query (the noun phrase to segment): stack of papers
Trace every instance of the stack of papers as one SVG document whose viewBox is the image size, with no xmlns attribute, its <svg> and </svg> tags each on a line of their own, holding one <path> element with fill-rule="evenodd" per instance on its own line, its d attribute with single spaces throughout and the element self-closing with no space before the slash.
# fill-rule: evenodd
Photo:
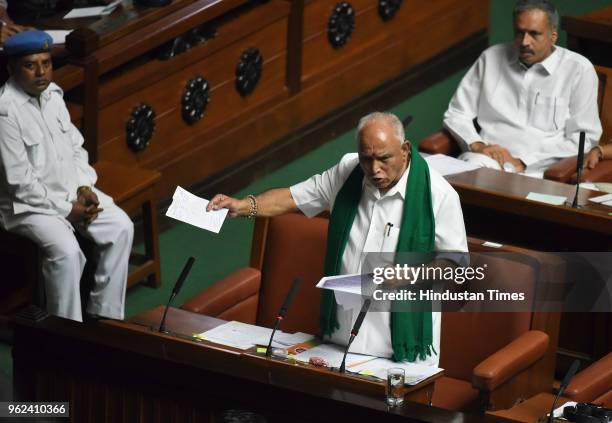
<svg viewBox="0 0 612 423">
<path fill-rule="evenodd" d="M 326 289 L 354 294 L 361 295 L 362 277 L 365 275 L 357 274 L 352 274 L 348 275 L 344 275 L 325 277 L 318 282 L 316 286 L 318 288 Z"/>
<path fill-rule="evenodd" d="M 273 329 L 257 326 L 235 321 L 231 321 L 216 327 L 208 331 L 195 335 L 197 338 L 243 350 L 248 349 L 256 345 L 267 345 Z M 277 330 L 273 344 L 274 347 L 283 348 L 310 340 L 315 336 L 299 332 L 294 334 L 288 334 Z"/>
<path fill-rule="evenodd" d="M 430 168 L 434 169 L 443 176 L 450 175 L 477 169 L 478 166 L 450 156 L 442 154 L 435 154 L 433 155 L 429 155 L 425 158 Z"/>
<path fill-rule="evenodd" d="M 397 362 L 384 358 L 377 358 L 375 359 L 356 366 L 351 367 L 349 370 L 353 372 L 376 377 L 380 379 L 386 380 L 387 376 L 387 370 L 390 368 L 403 368 L 405 372 L 405 384 L 411 385 L 415 385 L 428 378 L 444 370 L 434 366 L 404 362 Z"/>
</svg>

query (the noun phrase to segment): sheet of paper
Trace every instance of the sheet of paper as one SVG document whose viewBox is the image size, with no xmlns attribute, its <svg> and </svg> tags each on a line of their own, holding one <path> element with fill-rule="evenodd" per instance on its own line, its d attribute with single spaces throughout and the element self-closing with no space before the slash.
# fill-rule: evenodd
<svg viewBox="0 0 612 423">
<path fill-rule="evenodd" d="M 326 289 L 353 294 L 361 295 L 362 278 L 362 274 L 353 274 L 349 275 L 345 275 L 335 276 L 326 277 L 322 278 L 316 286 L 317 288 Z"/>
<path fill-rule="evenodd" d="M 601 204 L 609 206 L 612 206 L 612 194 L 606 194 L 601 196 L 593 197 L 589 198 L 589 201 L 595 203 Z"/>
<path fill-rule="evenodd" d="M 257 340 L 262 338 L 269 339 L 272 329 L 257 326 L 235 321 L 231 321 L 205 332 L 196 335 L 196 337 L 219 344 L 229 346 L 243 350 L 248 349 L 255 345 Z"/>
<path fill-rule="evenodd" d="M 580 189 L 586 189 L 596 191 L 600 191 L 600 190 L 595 183 L 589 182 L 582 182 L 580 185 Z"/>
<path fill-rule="evenodd" d="M 323 358 L 332 367 L 340 367 L 344 353 L 345 347 L 334 344 L 320 344 L 297 355 L 296 356 L 296 360 L 303 362 L 308 362 L 311 357 L 316 357 Z M 376 359 L 376 357 L 367 355 L 348 353 L 346 361 L 346 368 L 348 369 L 354 366 Z"/>
<path fill-rule="evenodd" d="M 117 0 L 107 5 L 103 6 L 76 8 L 72 9 L 69 13 L 65 15 L 63 19 L 69 19 L 91 17 L 101 16 L 105 16 L 113 12 L 117 6 L 121 3 L 122 0 Z"/>
<path fill-rule="evenodd" d="M 554 205 L 561 205 L 565 203 L 568 197 L 539 193 L 533 192 L 529 192 L 526 198 L 530 200 L 544 203 Z"/>
<path fill-rule="evenodd" d="M 315 338 L 316 336 L 300 332 L 292 333 L 294 334 L 285 333 L 281 331 L 276 331 L 272 346 L 280 348 L 284 348 L 291 347 L 298 344 L 303 343 L 310 340 Z M 267 345 L 269 341 L 270 335 L 264 336 L 254 340 L 256 345 Z"/>
<path fill-rule="evenodd" d="M 384 358 L 376 358 L 375 360 L 369 361 L 359 365 L 353 366 L 350 369 L 351 372 L 359 373 L 376 377 L 381 379 L 386 380 L 387 369 L 394 367 L 399 368 L 403 368 L 405 372 L 405 383 L 409 385 L 414 385 L 442 371 L 443 369 L 437 367 L 420 364 L 404 362 L 397 362 Z"/>
<path fill-rule="evenodd" d="M 612 193 L 612 183 L 604 182 L 598 182 L 594 184 L 598 189 L 599 190 L 608 193 Z"/>
<path fill-rule="evenodd" d="M 192 225 L 218 234 L 228 213 L 227 209 L 206 212 L 206 207 L 209 201 L 193 194 L 179 186 L 178 185 L 173 196 L 173 200 L 165 215 Z"/>
<path fill-rule="evenodd" d="M 479 168 L 477 166 L 456 158 L 442 154 L 435 154 L 433 155 L 428 155 L 425 159 L 430 167 L 434 169 L 443 176 L 450 175 L 472 170 Z"/>
<path fill-rule="evenodd" d="M 73 31 L 69 30 L 53 30 L 45 29 L 45 32 L 49 34 L 52 37 L 54 46 L 55 45 L 60 44 L 65 44 L 65 40 L 67 35 L 71 32 Z"/>
</svg>

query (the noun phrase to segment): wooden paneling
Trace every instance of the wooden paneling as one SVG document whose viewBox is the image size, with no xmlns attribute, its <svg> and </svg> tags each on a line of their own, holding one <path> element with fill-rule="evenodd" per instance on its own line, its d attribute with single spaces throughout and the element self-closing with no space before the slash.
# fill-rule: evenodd
<svg viewBox="0 0 612 423">
<path fill-rule="evenodd" d="M 328 78 L 339 70 L 355 66 L 355 61 L 363 61 L 394 45 L 394 51 L 388 51 L 389 56 L 377 61 L 379 66 L 372 76 L 384 81 L 389 75 L 382 75 L 392 55 L 403 59 L 404 69 L 432 57 L 451 45 L 458 39 L 467 37 L 486 25 L 488 17 L 488 3 L 480 1 L 458 3 L 453 0 L 438 0 L 434 2 L 404 2 L 394 18 L 387 22 L 383 22 L 378 13 L 377 3 L 366 0 L 359 0 L 351 2 L 355 11 L 355 29 L 346 44 L 339 48 L 333 48 L 327 39 L 327 24 L 336 2 L 335 0 L 320 0 L 307 3 L 305 13 L 302 84 L 312 83 L 317 77 Z M 355 79 L 367 76 L 361 71 L 356 71 Z"/>
</svg>

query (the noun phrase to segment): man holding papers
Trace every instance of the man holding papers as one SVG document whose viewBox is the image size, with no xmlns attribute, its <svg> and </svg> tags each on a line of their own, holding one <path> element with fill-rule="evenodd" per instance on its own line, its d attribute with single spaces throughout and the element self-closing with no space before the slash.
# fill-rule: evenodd
<svg viewBox="0 0 612 423">
<path fill-rule="evenodd" d="M 430 170 L 425 162 L 405 139 L 403 124 L 394 114 L 376 112 L 361 118 L 357 129 L 358 153 L 346 154 L 337 165 L 324 172 L 289 188 L 272 189 L 256 196 L 250 195 L 243 199 L 236 199 L 218 193 L 211 201 L 209 209 L 228 208 L 230 216 L 272 216 L 298 210 L 311 217 L 325 210 L 331 210 L 325 267 L 326 275 L 362 273 L 363 252 L 393 252 L 468 251 L 464 224 L 458 196 L 452 188 L 437 172 Z M 351 348 L 352 352 L 437 365 L 439 351 L 440 313 L 402 313 L 374 312 L 368 314 Z M 352 307 L 338 304 L 332 292 L 326 290 L 323 294 L 321 309 L 321 332 L 334 342 L 346 345 L 360 306 Z"/>
</svg>

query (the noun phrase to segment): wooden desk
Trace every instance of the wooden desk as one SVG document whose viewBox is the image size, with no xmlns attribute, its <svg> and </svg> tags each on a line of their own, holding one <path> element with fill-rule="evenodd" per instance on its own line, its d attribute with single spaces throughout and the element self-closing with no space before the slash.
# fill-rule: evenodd
<svg viewBox="0 0 612 423">
<path fill-rule="evenodd" d="M 318 369 L 305 368 L 272 360 L 264 360 L 227 348 L 152 331 L 147 327 L 131 322 L 111 321 L 83 324 L 55 317 L 50 317 L 37 323 L 15 319 L 12 323 L 14 327 L 14 375 L 17 400 L 70 401 L 71 421 L 129 422 L 136 421 L 162 421 L 209 422 L 213 413 L 232 408 L 241 408 L 264 414 L 269 422 L 338 422 L 342 421 L 411 422 L 485 422 L 504 421 L 494 416 L 476 416 L 453 412 L 408 401 L 402 407 L 389 409 L 381 396 L 355 389 L 355 385 L 370 386 L 355 378 Z M 192 319 L 198 319 L 174 308 L 169 313 L 168 328 L 176 330 L 179 323 L 185 331 L 206 329 Z M 207 318 L 209 327 L 219 321 Z M 147 321 L 162 310 L 158 309 L 153 315 L 144 316 Z"/>
<path fill-rule="evenodd" d="M 244 352 L 247 358 L 254 361 L 254 365 L 263 365 L 276 368 L 283 372 L 293 372 L 302 379 L 314 379 L 315 382 L 324 380 L 328 383 L 344 386 L 348 389 L 382 399 L 385 394 L 385 384 L 373 378 L 363 377 L 352 375 L 343 375 L 328 369 L 317 368 L 287 360 L 269 360 L 251 349 Z M 168 314 L 166 326 L 169 332 L 190 338 L 195 333 L 201 333 L 227 322 L 223 320 L 179 309 L 171 308 Z M 416 385 L 405 387 L 405 400 L 426 404 L 430 404 L 435 384 L 435 380 L 444 375 L 442 372 Z M 164 307 L 160 306 L 154 309 L 134 317 L 129 321 L 148 327 L 157 328 L 161 321 Z M 224 346 L 220 346 L 236 352 L 243 351 Z M 313 371 L 317 376 L 312 378 Z M 212 343 L 205 344 L 216 345 Z"/>
<path fill-rule="evenodd" d="M 604 194 L 589 190 L 581 190 L 579 197 L 580 208 L 574 209 L 566 205 L 554 206 L 525 199 L 528 193 L 533 192 L 564 196 L 573 201 L 576 186 L 483 168 L 450 176 L 446 178 L 460 195 L 467 231 L 471 236 L 523 246 L 538 250 L 549 251 L 612 251 L 612 208 L 587 202 L 588 198 Z"/>
<path fill-rule="evenodd" d="M 507 410 L 500 410 L 492 412 L 487 412 L 489 415 L 501 417 L 514 422 L 534 423 L 545 417 L 550 411 L 555 396 L 548 393 L 541 393 Z M 560 396 L 555 407 L 556 409 L 570 400 Z"/>
</svg>

